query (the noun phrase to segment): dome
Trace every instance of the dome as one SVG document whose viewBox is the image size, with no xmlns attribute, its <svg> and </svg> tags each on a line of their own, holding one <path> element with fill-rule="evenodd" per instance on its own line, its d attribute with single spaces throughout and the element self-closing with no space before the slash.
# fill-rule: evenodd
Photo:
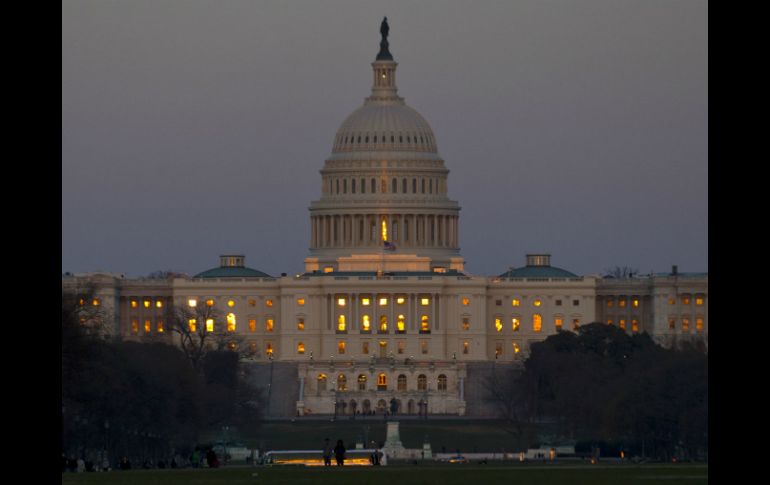
<svg viewBox="0 0 770 485">
<path fill-rule="evenodd" d="M 550 260 L 551 254 L 526 254 L 526 266 L 518 268 L 510 268 L 510 270 L 500 275 L 501 278 L 577 278 L 578 276 L 566 270 L 556 267 L 551 266 Z"/>
<path fill-rule="evenodd" d="M 192 278 L 244 278 L 267 277 L 272 277 L 263 272 L 245 266 L 245 256 L 241 254 L 227 254 L 220 256 L 220 266 L 197 274 Z"/>
<path fill-rule="evenodd" d="M 401 101 L 383 102 L 373 102 L 369 101 L 349 115 L 340 126 L 335 137 L 333 153 L 357 151 L 413 151 L 437 153 L 437 148 L 433 132 L 429 124 L 418 112 Z"/>
</svg>

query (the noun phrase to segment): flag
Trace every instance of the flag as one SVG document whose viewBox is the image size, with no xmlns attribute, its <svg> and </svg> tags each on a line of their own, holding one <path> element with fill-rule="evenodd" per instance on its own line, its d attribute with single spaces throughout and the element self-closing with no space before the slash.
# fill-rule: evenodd
<svg viewBox="0 0 770 485">
<path fill-rule="evenodd" d="M 395 245 L 387 241 L 384 241 L 384 250 L 393 251 L 394 251 L 397 249 Z"/>
</svg>

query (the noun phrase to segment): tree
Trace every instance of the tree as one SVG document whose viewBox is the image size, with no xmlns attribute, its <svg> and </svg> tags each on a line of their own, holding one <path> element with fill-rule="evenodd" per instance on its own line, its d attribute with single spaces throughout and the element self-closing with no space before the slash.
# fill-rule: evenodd
<svg viewBox="0 0 770 485">
<path fill-rule="evenodd" d="M 639 273 L 638 269 L 627 266 L 617 266 L 605 270 L 605 277 L 621 279 L 631 278 Z"/>
</svg>

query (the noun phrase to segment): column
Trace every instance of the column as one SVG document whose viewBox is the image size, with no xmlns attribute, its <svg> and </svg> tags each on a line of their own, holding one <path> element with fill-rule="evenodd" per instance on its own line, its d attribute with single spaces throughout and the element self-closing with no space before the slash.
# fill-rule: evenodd
<svg viewBox="0 0 770 485">
<path fill-rule="evenodd" d="M 303 376 L 299 378 L 300 382 L 299 393 L 299 401 L 304 401 L 304 391 L 305 377 Z"/>
<path fill-rule="evenodd" d="M 460 401 L 464 401 L 464 377 L 459 377 L 459 399 Z"/>
</svg>

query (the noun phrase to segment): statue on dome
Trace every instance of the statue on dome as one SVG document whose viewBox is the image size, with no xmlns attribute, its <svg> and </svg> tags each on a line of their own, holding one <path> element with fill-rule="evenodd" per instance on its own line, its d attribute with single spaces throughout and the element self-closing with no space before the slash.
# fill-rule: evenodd
<svg viewBox="0 0 770 485">
<path fill-rule="evenodd" d="M 380 27 L 380 32 L 384 40 L 388 37 L 389 33 L 389 26 L 387 21 L 387 17 L 384 17 Z"/>
<path fill-rule="evenodd" d="M 393 60 L 392 54 L 389 51 L 389 44 L 387 40 L 389 33 L 389 26 L 387 21 L 387 17 L 384 17 L 380 27 L 380 31 L 382 38 L 380 44 L 380 51 L 375 59 L 380 60 Z"/>
</svg>

